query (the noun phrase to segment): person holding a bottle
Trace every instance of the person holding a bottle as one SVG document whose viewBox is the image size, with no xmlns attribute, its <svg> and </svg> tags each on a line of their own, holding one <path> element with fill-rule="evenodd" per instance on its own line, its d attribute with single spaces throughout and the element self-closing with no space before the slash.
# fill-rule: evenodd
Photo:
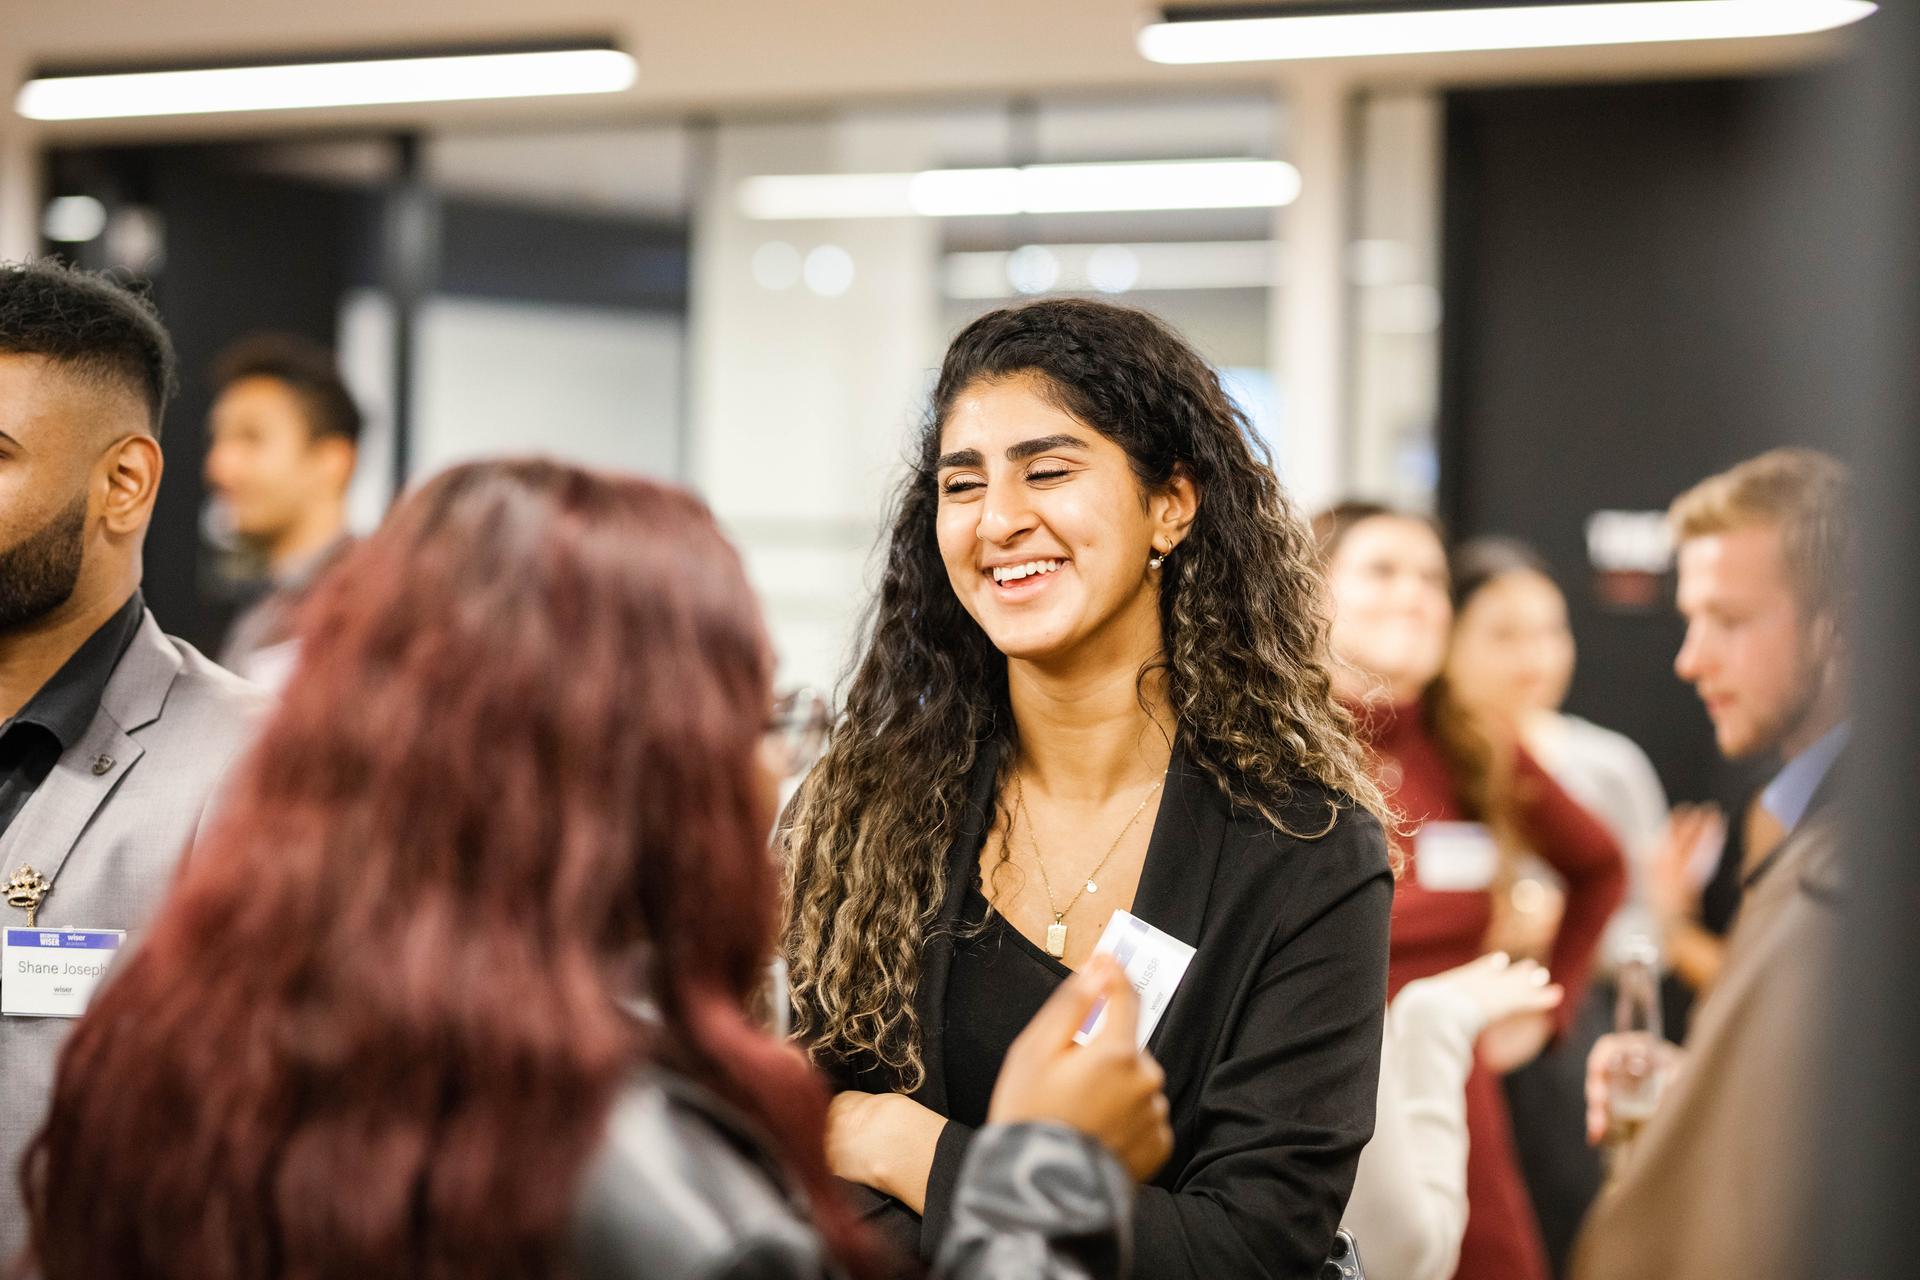
<svg viewBox="0 0 1920 1280">
<path fill-rule="evenodd" d="M 1636 1130 L 1585 1227 L 1574 1258 L 1574 1280 L 1663 1275 L 1696 1277 L 1812 1274 L 1799 1255 L 1815 1237 L 1795 1209 L 1812 1136 L 1807 1130 L 1821 999 L 1837 930 L 1837 904 L 1846 887 L 1840 864 L 1840 791 L 1848 740 L 1848 580 L 1853 537 L 1848 476 L 1840 462 L 1811 450 L 1782 448 L 1703 481 L 1675 501 L 1669 514 L 1678 545 L 1678 605 L 1688 626 L 1675 671 L 1698 689 L 1721 749 L 1732 760 L 1773 753 L 1784 761 L 1749 822 L 1742 905 L 1718 980 L 1692 1024 L 1684 1049 L 1634 1033 L 1602 1037 L 1589 1058 L 1587 1090 L 1589 1139 Z M 1641 1120 L 1650 1079 L 1659 1099 Z"/>
</svg>

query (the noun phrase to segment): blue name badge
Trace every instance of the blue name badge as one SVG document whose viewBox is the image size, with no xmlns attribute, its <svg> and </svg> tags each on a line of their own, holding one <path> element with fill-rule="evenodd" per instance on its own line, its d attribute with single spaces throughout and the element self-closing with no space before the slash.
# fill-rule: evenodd
<svg viewBox="0 0 1920 1280">
<path fill-rule="evenodd" d="M 84 1013 L 93 994 L 125 940 L 124 930 L 49 929 L 8 927 L 4 929 L 4 950 L 0 962 L 0 1014 L 7 1016 L 76 1018 Z"/>
</svg>

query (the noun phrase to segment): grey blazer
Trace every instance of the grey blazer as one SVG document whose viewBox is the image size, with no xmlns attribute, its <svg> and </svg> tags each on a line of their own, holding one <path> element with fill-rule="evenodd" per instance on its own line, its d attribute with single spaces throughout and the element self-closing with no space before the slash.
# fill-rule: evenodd
<svg viewBox="0 0 1920 1280">
<path fill-rule="evenodd" d="M 162 900 L 181 856 L 202 827 L 212 798 L 270 702 L 265 693 L 213 664 L 189 645 L 165 635 L 149 611 L 104 689 L 100 706 L 83 737 L 64 753 L 0 839 L 0 879 L 27 863 L 53 883 L 40 910 L 39 923 L 53 927 L 138 929 Z M 26 1243 L 18 1179 L 18 1159 L 43 1118 L 61 1042 L 73 1023 L 67 1019 L 0 1017 L 0 1263 Z M 4 925 L 24 925 L 24 913 L 0 905 Z"/>
</svg>

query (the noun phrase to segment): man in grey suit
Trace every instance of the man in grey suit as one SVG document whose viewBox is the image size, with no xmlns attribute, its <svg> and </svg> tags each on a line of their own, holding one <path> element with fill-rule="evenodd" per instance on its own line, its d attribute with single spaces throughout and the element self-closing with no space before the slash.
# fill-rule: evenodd
<svg viewBox="0 0 1920 1280">
<path fill-rule="evenodd" d="M 48 1014 L 74 991 L 33 982 L 32 945 L 138 928 L 161 901 L 178 860 L 205 820 L 209 803 L 267 701 L 262 693 L 163 633 L 141 599 L 142 547 L 163 470 L 159 424 L 175 378 L 169 336 L 148 304 L 104 278 L 46 263 L 0 264 L 0 870 L 7 962 L 0 980 L 0 1192 L 0 1262 L 25 1244 L 16 1170 L 49 1096 L 57 1053 L 72 1019 Z"/>
</svg>

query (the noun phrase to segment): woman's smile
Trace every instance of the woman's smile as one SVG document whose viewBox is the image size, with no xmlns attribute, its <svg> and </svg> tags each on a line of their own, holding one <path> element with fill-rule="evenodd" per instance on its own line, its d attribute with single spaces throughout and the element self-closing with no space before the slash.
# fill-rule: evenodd
<svg viewBox="0 0 1920 1280">
<path fill-rule="evenodd" d="M 994 597 L 1003 602 L 1016 603 L 1034 599 L 1046 593 L 1058 573 L 1068 567 L 1069 561 L 1062 557 L 1034 557 L 1029 559 L 997 563 L 983 568 L 982 572 L 994 585 Z"/>
</svg>

